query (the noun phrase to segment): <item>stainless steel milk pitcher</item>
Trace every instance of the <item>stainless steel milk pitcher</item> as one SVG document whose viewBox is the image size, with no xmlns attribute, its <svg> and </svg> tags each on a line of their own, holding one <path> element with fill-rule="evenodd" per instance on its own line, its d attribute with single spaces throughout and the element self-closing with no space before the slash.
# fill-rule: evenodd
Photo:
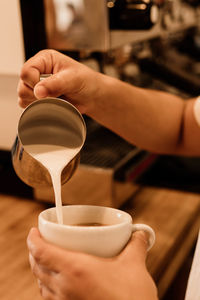
<svg viewBox="0 0 200 300">
<path fill-rule="evenodd" d="M 49 98 L 44 98 L 46 99 L 37 100 L 30 104 L 23 112 L 19 120 L 17 137 L 12 149 L 12 160 L 14 169 L 19 178 L 29 185 L 36 188 L 47 186 L 52 186 L 51 178 L 47 169 L 26 151 L 26 145 L 35 144 L 49 144 L 62 146 L 70 148 L 77 148 L 81 149 L 85 141 L 86 135 L 86 126 L 83 118 L 79 111 L 70 103 L 64 100 L 57 98 Z M 61 175 L 61 183 L 63 184 L 69 180 L 78 166 L 80 155 L 80 151 L 64 168 Z"/>
</svg>

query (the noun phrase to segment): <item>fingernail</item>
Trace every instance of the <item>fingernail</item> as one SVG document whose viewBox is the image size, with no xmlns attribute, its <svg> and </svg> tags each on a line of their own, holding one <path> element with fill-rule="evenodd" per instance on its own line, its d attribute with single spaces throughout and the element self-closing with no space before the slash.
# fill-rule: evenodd
<svg viewBox="0 0 200 300">
<path fill-rule="evenodd" d="M 36 86 L 34 90 L 34 95 L 35 93 L 36 98 L 43 98 L 47 97 L 48 93 L 47 89 L 43 86 L 41 85 L 37 86 Z"/>
</svg>

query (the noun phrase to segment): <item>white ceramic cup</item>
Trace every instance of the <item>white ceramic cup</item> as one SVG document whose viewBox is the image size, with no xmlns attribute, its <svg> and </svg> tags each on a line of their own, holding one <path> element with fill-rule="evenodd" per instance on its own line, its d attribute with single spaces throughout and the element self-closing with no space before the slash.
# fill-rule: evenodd
<svg viewBox="0 0 200 300">
<path fill-rule="evenodd" d="M 113 257 L 121 252 L 128 242 L 133 232 L 140 230 L 147 232 L 149 236 L 149 243 L 148 250 L 152 247 L 155 241 L 155 234 L 153 230 L 150 226 L 143 224 L 132 224 L 132 216 L 121 210 L 108 207 L 88 205 L 67 205 L 63 207 L 63 224 L 57 224 L 56 209 L 55 207 L 44 210 L 39 214 L 38 221 L 39 230 L 43 238 L 47 241 L 61 247 L 74 251 L 84 252 L 90 254 L 102 257 Z M 91 226 L 79 225 L 82 224 L 87 224 L 96 223 Z M 95 224 L 99 224 L 103 224 L 103 226 L 95 226 Z"/>
</svg>

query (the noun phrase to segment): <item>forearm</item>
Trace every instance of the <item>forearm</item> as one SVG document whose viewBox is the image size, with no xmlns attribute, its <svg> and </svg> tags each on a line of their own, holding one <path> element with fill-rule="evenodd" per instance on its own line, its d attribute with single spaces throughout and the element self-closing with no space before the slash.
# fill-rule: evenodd
<svg viewBox="0 0 200 300">
<path fill-rule="evenodd" d="M 200 150 L 196 149 L 192 146 L 193 142 L 193 136 L 191 139 L 191 129 L 189 129 L 192 123 L 195 134 L 200 139 L 200 130 L 194 120 L 190 121 L 193 118 L 191 101 L 185 101 L 177 96 L 160 91 L 151 90 L 138 88 L 118 80 L 101 75 L 98 84 L 99 88 L 96 93 L 95 104 L 90 109 L 88 113 L 91 117 L 112 130 L 133 144 L 137 145 L 138 147 L 159 153 L 195 155 L 200 155 Z M 190 135 L 186 133 L 190 130 Z"/>
</svg>

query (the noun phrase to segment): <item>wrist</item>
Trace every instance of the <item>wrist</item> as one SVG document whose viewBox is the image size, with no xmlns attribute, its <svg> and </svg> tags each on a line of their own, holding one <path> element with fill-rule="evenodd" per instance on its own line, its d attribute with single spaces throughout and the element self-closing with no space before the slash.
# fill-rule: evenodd
<svg viewBox="0 0 200 300">
<path fill-rule="evenodd" d="M 103 115 L 108 111 L 110 110 L 109 107 L 113 107 L 112 103 L 115 96 L 116 91 L 116 87 L 118 86 L 117 82 L 119 81 L 118 79 L 111 77 L 101 73 L 96 73 L 96 75 L 94 76 L 92 81 L 93 83 L 94 90 L 90 93 L 91 97 L 86 113 L 89 116 L 95 119 L 97 118 L 98 119 L 103 113 Z M 116 101 L 115 104 L 116 106 Z"/>
</svg>

